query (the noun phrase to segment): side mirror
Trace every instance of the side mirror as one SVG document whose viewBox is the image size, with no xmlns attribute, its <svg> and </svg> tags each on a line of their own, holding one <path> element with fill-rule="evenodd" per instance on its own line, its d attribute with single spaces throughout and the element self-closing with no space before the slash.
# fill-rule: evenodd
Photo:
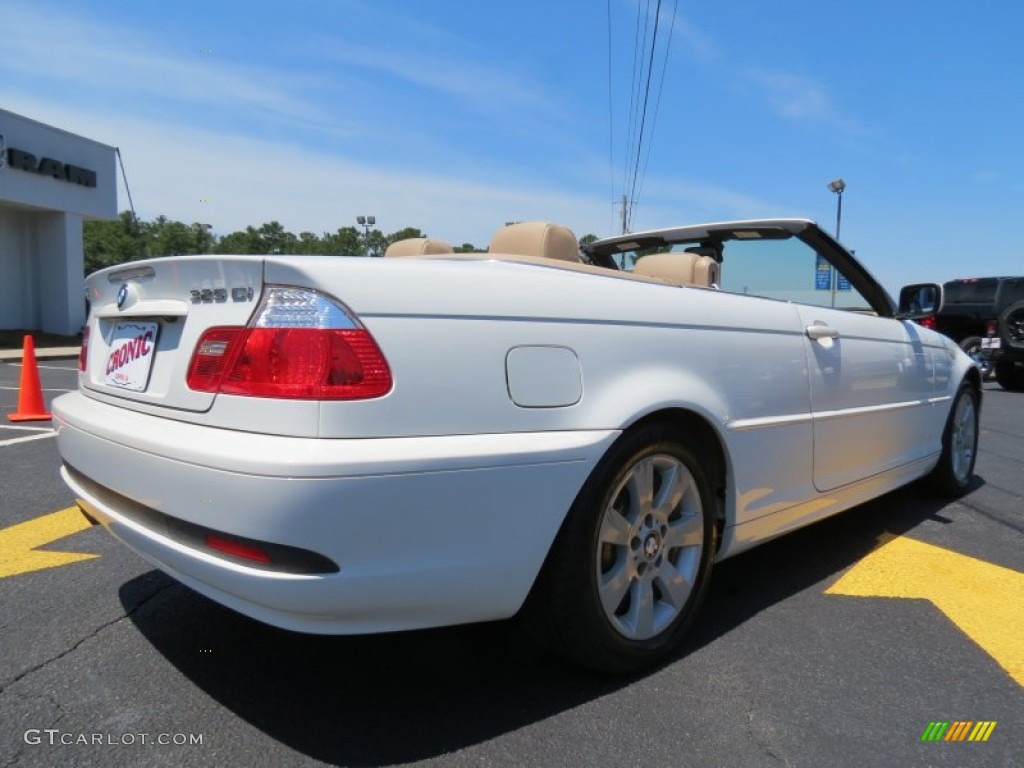
<svg viewBox="0 0 1024 768">
<path fill-rule="evenodd" d="M 942 308 L 942 289 L 940 285 L 932 283 L 905 285 L 900 292 L 897 319 L 917 320 L 928 316 L 937 314 Z"/>
</svg>

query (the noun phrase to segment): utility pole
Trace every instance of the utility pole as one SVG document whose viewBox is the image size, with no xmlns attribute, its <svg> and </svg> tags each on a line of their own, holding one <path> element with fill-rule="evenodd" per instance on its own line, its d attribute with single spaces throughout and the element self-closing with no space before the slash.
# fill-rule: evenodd
<svg viewBox="0 0 1024 768">
<path fill-rule="evenodd" d="M 626 234 L 628 231 L 628 206 L 627 197 L 624 193 L 622 196 L 621 217 L 621 234 Z"/>
</svg>

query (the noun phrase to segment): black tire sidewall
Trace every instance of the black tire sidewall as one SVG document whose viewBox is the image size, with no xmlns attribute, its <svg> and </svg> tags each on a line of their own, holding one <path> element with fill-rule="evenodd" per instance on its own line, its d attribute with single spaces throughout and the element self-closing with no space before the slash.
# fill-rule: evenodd
<svg viewBox="0 0 1024 768">
<path fill-rule="evenodd" d="M 549 583 L 550 603 L 555 631 L 564 652 L 588 666 L 608 672 L 630 672 L 659 663 L 670 655 L 691 623 L 707 589 L 714 555 L 715 537 L 714 494 L 708 474 L 697 457 L 701 452 L 700 444 L 675 428 L 653 423 L 626 434 L 609 451 L 594 470 L 572 506 L 555 547 Z M 601 606 L 595 567 L 601 520 L 612 494 L 635 463 L 653 454 L 667 454 L 679 459 L 692 475 L 701 499 L 704 522 L 704 543 L 692 591 L 686 604 L 670 626 L 654 637 L 643 641 L 631 640 L 622 636 L 605 616 Z"/>
<path fill-rule="evenodd" d="M 980 396 L 978 390 L 968 382 L 963 382 L 960 387 L 952 405 L 942 437 L 942 450 L 939 461 L 930 476 L 933 488 L 946 496 L 959 496 L 966 492 L 971 484 L 977 457 L 977 451 L 980 429 Z M 975 428 L 971 465 L 965 479 L 958 478 L 953 468 L 953 456 L 952 435 L 957 412 L 960 402 L 965 396 L 973 399 Z"/>
<path fill-rule="evenodd" d="M 1011 304 L 999 314 L 998 323 L 1001 338 L 1004 348 L 1008 348 L 1024 351 L 1024 341 L 1019 341 L 1010 334 L 1008 322 L 1012 315 L 1019 313 L 1024 314 L 1024 301 L 1018 301 Z"/>
</svg>

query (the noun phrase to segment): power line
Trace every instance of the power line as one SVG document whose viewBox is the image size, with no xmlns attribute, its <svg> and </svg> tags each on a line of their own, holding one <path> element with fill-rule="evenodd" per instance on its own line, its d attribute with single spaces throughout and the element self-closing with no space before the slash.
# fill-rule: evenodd
<svg viewBox="0 0 1024 768">
<path fill-rule="evenodd" d="M 121 169 L 122 175 L 134 221 L 137 221 L 137 219 L 127 179 L 122 156 L 119 148 L 115 147 L 116 152 Z"/>
<path fill-rule="evenodd" d="M 614 199 L 615 192 L 614 169 L 614 130 L 613 107 L 612 78 L 612 34 L 611 11 L 611 0 L 606 0 L 607 35 L 607 79 L 608 101 L 609 159 L 609 180 L 611 195 Z"/>
<path fill-rule="evenodd" d="M 637 194 L 638 198 L 642 190 L 653 145 L 653 138 L 656 130 L 658 118 L 660 111 L 660 104 L 666 73 L 674 30 L 678 0 L 674 1 L 672 15 L 662 67 L 661 77 L 659 82 L 654 113 L 651 130 L 651 136 L 648 142 L 644 162 L 640 174 Z"/>
<path fill-rule="evenodd" d="M 660 14 L 661 0 L 657 0 L 651 46 L 648 61 L 641 119 L 631 186 L 629 197 L 631 210 L 634 207 L 636 200 L 636 187 L 639 170 L 641 152 L 644 136 L 652 70 L 658 30 L 660 22 Z"/>
<path fill-rule="evenodd" d="M 640 83 L 643 77 L 642 64 L 642 53 L 641 38 L 645 43 L 647 34 L 646 21 L 649 16 L 649 10 L 650 0 L 647 0 L 647 11 L 642 11 L 638 4 L 635 28 L 634 39 L 633 64 L 630 79 L 630 96 L 629 119 L 623 156 L 623 192 L 630 186 L 629 177 L 630 159 L 632 155 L 632 147 L 637 125 L 637 113 L 639 106 Z M 640 29 L 642 12 L 645 21 L 642 39 Z M 638 63 L 641 69 L 637 73 Z"/>
</svg>

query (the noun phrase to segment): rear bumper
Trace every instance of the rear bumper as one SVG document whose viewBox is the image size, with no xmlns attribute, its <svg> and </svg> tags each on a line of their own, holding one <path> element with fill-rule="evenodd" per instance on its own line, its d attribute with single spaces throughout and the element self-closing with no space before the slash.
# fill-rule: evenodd
<svg viewBox="0 0 1024 768">
<path fill-rule="evenodd" d="M 59 449 L 67 467 L 61 473 L 88 513 L 146 560 L 208 597 L 264 622 L 294 630 L 325 633 L 359 633 L 444 625 L 508 617 L 519 609 L 578 490 L 618 431 L 587 431 L 351 440 L 293 438 L 235 432 L 168 420 L 111 406 L 74 393 L 58 398 L 53 406 Z M 340 572 L 314 575 L 256 568 L 175 536 L 172 529 L 154 524 L 143 510 L 227 534 L 315 552 L 338 564 Z"/>
</svg>

